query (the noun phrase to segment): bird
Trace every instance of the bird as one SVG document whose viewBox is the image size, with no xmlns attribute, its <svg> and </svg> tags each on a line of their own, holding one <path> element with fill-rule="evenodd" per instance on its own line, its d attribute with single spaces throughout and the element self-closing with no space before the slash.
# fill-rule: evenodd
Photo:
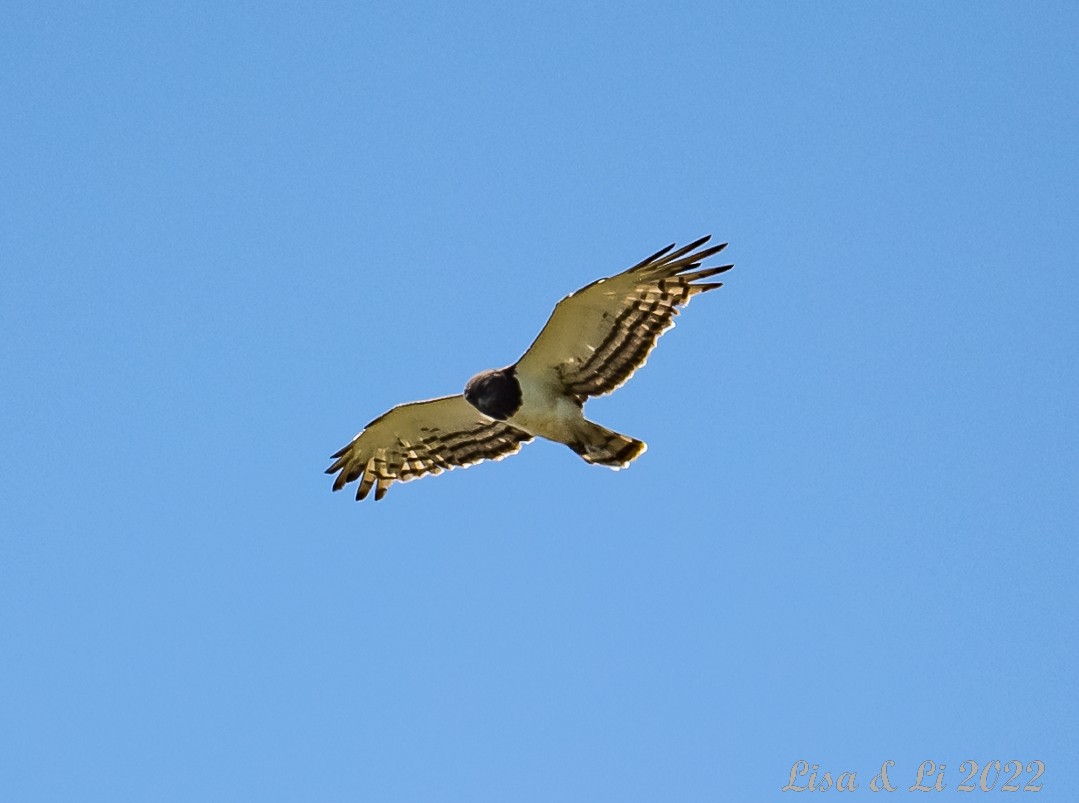
<svg viewBox="0 0 1079 803">
<path fill-rule="evenodd" d="M 696 295 L 721 287 L 723 283 L 703 281 L 731 269 L 734 265 L 700 268 L 702 262 L 723 250 L 728 243 L 704 247 L 711 238 L 710 234 L 677 249 L 673 243 L 620 273 L 594 281 L 562 299 L 533 343 L 517 361 L 505 368 L 481 371 L 468 381 L 462 393 L 398 405 L 371 421 L 347 445 L 332 455 L 326 474 L 334 475 L 333 492 L 357 480 L 356 501 L 365 499 L 374 487 L 376 501 L 383 498 L 394 481 L 407 482 L 423 476 L 513 455 L 537 436 L 566 445 L 588 463 L 622 469 L 646 451 L 645 442 L 613 431 L 584 418 L 585 400 L 618 390 L 645 362 L 660 336 L 674 325 L 674 316 Z"/>
</svg>

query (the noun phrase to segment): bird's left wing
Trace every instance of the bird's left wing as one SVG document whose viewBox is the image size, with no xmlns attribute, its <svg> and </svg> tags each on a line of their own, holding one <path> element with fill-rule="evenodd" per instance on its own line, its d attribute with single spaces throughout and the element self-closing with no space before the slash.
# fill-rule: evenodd
<svg viewBox="0 0 1079 803">
<path fill-rule="evenodd" d="M 325 473 L 339 473 L 332 486 L 335 492 L 354 480 L 360 480 L 355 499 L 363 500 L 374 486 L 376 500 L 381 499 L 394 481 L 406 482 L 429 473 L 437 474 L 446 469 L 471 465 L 486 459 L 496 459 L 518 452 L 522 443 L 533 439 L 530 434 L 482 414 L 460 395 L 399 405 L 371 422 L 346 446 L 332 456 L 334 462 Z"/>
<path fill-rule="evenodd" d="M 536 376 L 546 376 L 562 385 L 565 392 L 580 399 L 609 393 L 623 384 L 643 364 L 662 333 L 674 325 L 673 316 L 696 294 L 719 287 L 722 283 L 707 283 L 702 280 L 730 269 L 732 265 L 699 269 L 701 262 L 721 251 L 727 243 L 701 248 L 709 240 L 708 235 L 675 251 L 674 243 L 618 275 L 594 282 L 562 300 L 535 341 L 517 363 L 518 371 Z"/>
</svg>

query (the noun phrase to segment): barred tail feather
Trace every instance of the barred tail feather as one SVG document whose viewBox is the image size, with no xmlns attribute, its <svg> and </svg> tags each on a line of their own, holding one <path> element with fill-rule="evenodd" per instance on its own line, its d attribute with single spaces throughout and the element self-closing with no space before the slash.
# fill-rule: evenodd
<svg viewBox="0 0 1079 803">
<path fill-rule="evenodd" d="M 566 444 L 588 463 L 602 465 L 618 470 L 626 467 L 646 450 L 646 444 L 639 440 L 618 433 L 586 420 L 582 420 L 578 425 L 576 433 L 576 441 Z"/>
</svg>

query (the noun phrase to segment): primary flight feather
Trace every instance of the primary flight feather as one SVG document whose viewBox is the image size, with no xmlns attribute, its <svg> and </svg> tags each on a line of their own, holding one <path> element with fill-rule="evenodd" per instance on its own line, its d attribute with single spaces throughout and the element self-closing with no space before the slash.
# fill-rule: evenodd
<svg viewBox="0 0 1079 803">
<path fill-rule="evenodd" d="M 730 269 L 734 265 L 700 268 L 701 262 L 725 249 L 726 243 L 705 248 L 709 235 L 676 250 L 674 243 L 619 274 L 593 282 L 560 301 L 538 337 L 517 362 L 506 368 L 481 372 L 468 381 L 463 394 L 399 405 L 369 423 L 349 444 L 334 454 L 326 474 L 336 474 L 334 492 L 358 479 L 356 499 L 361 501 L 374 487 L 376 501 L 382 498 L 393 483 L 512 454 L 537 435 L 566 445 L 588 462 L 622 469 L 647 448 L 642 441 L 617 433 L 584 419 L 583 406 L 587 398 L 612 392 L 626 382 L 645 361 L 661 334 L 674 325 L 673 317 L 694 295 L 720 287 L 723 283 L 702 281 Z"/>
</svg>

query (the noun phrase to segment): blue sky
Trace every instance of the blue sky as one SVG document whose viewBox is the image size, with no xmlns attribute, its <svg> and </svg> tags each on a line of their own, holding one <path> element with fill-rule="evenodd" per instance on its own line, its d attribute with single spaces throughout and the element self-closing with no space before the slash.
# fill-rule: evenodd
<svg viewBox="0 0 1079 803">
<path fill-rule="evenodd" d="M 9 800 L 686 801 L 800 799 L 781 790 L 797 760 L 856 775 L 860 798 L 886 759 L 903 800 L 923 759 L 946 764 L 944 797 L 960 795 L 962 761 L 1044 761 L 1040 800 L 1073 800 L 1079 780 L 1077 654 L 1079 183 L 1079 14 L 1073 4 L 140 4 L 11 3 L 0 12 L 0 360 L 6 380 L 0 399 L 0 799 Z M 649 451 L 626 472 L 590 467 L 558 444 L 534 443 L 513 458 L 395 487 L 378 505 L 331 492 L 326 459 L 368 421 L 396 403 L 459 391 L 474 372 L 515 361 L 562 296 L 659 248 L 709 233 L 730 242 L 727 286 L 694 302 L 632 383 L 587 408 L 593 419 L 649 442 Z"/>
</svg>

